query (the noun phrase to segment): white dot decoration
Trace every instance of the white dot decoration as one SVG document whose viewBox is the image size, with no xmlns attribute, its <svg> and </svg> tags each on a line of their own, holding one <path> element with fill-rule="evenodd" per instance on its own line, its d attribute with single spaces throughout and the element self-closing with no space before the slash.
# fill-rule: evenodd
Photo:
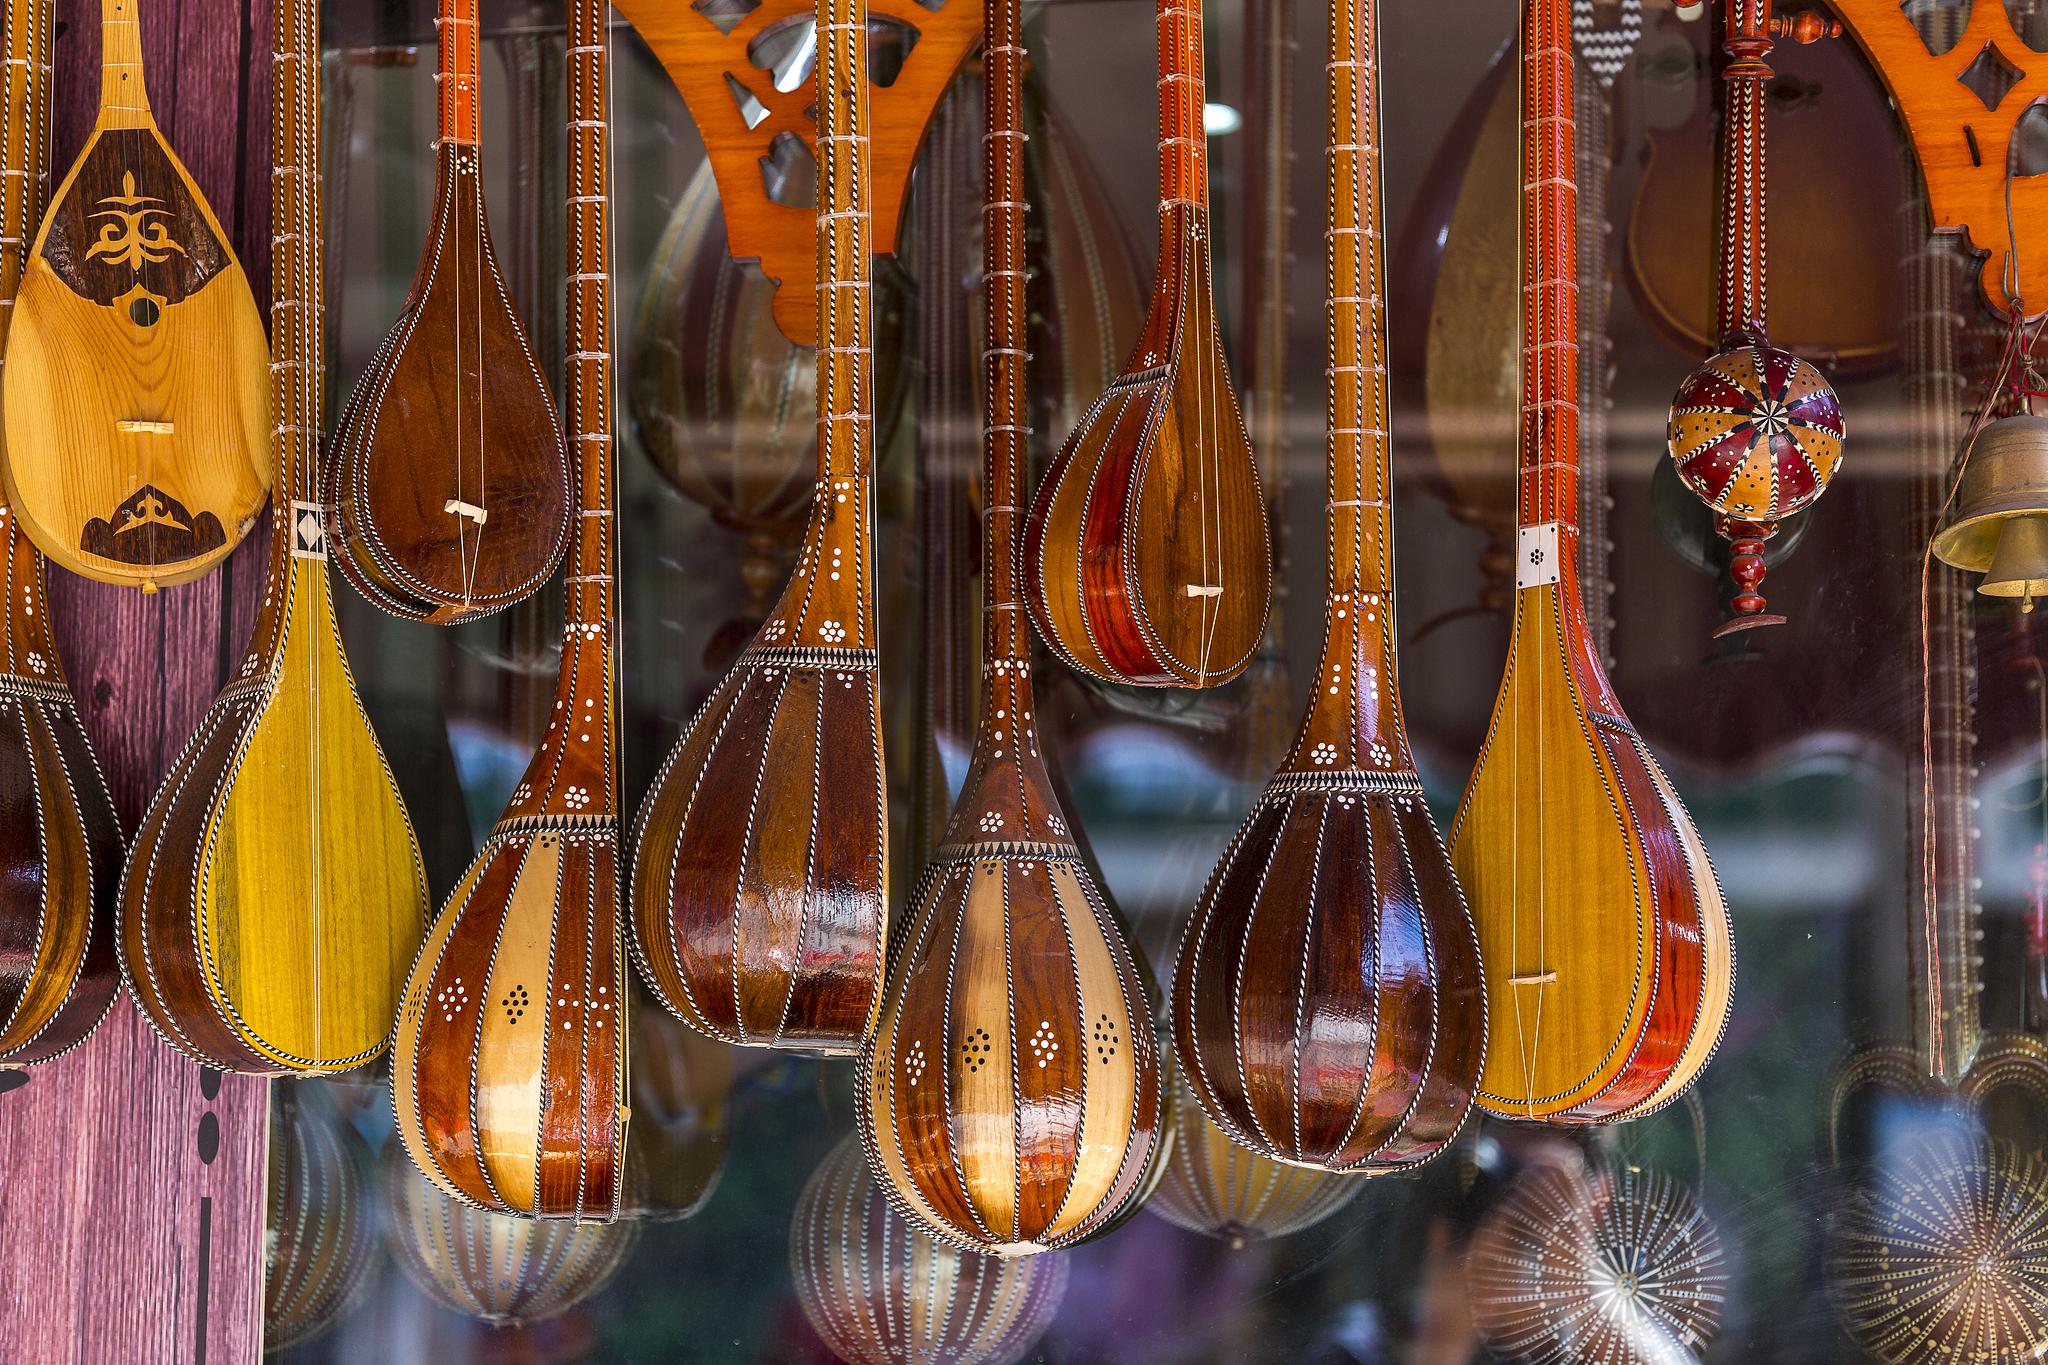
<svg viewBox="0 0 2048 1365">
<path fill-rule="evenodd" d="M 1327 742 L 1319 742 L 1312 748 L 1311 755 L 1312 761 L 1318 766 L 1332 766 L 1338 761 L 1338 752 L 1334 744 Z"/>
<path fill-rule="evenodd" d="M 1000 813 L 993 811 L 987 811 L 982 814 L 979 821 L 980 829 L 986 833 L 992 833 L 1000 830 L 1004 822 Z"/>
<path fill-rule="evenodd" d="M 590 792 L 581 786 L 571 785 L 564 791 L 564 802 L 574 811 L 582 811 L 590 802 Z"/>
<path fill-rule="evenodd" d="M 818 631 L 819 635 L 829 643 L 836 644 L 845 639 L 847 632 L 841 623 L 832 619 L 826 619 L 819 624 Z"/>
<path fill-rule="evenodd" d="M 906 1078 L 910 1084 L 915 1085 L 920 1081 L 927 1066 L 927 1059 L 921 1040 L 915 1041 L 905 1059 L 904 1066 Z"/>
<path fill-rule="evenodd" d="M 1041 1069 L 1046 1067 L 1059 1050 L 1059 1044 L 1049 1021 L 1042 1021 L 1028 1040 L 1028 1045 L 1033 1058 Z"/>
</svg>

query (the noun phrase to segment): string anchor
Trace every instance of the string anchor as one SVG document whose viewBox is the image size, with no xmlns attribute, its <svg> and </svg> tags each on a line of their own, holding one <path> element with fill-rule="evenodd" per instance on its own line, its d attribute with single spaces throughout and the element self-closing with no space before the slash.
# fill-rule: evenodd
<svg viewBox="0 0 2048 1365">
<path fill-rule="evenodd" d="M 1188 598 L 1219 597 L 1223 590 L 1222 585 L 1203 585 L 1190 583 L 1185 586 Z"/>
<path fill-rule="evenodd" d="M 443 511 L 468 517 L 474 521 L 479 527 L 484 524 L 488 516 L 487 510 L 477 505 L 451 498 L 445 502 Z"/>
<path fill-rule="evenodd" d="M 1559 974 L 1554 970 L 1511 976 L 1507 979 L 1509 985 L 1539 985 L 1556 984 Z"/>
</svg>

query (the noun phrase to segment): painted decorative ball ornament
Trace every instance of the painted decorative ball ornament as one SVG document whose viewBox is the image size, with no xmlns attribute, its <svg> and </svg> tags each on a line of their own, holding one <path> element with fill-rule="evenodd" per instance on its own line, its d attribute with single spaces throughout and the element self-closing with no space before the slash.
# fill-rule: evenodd
<svg viewBox="0 0 2048 1365">
<path fill-rule="evenodd" d="M 1767 527 L 1816 499 L 1825 489 L 1839 463 L 1846 430 L 1837 396 L 1816 368 L 1793 354 L 1751 337 L 1712 356 L 1687 376 L 1674 399 L 1667 430 L 1668 448 L 1681 479 L 1706 505 L 1727 519 Z"/>
</svg>

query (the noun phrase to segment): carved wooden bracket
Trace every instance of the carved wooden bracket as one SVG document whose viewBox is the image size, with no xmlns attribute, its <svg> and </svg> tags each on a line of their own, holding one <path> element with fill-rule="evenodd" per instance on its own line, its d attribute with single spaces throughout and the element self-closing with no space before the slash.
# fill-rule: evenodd
<svg viewBox="0 0 2048 1365">
<path fill-rule="evenodd" d="M 802 0 L 626 0 L 616 6 L 649 45 L 679 88 L 705 142 L 720 191 L 731 255 L 737 260 L 758 260 L 764 273 L 778 284 L 772 308 L 778 326 L 792 342 L 815 345 L 815 154 L 813 5 Z M 982 7 L 970 0 L 871 0 L 868 9 L 873 251 L 892 255 L 910 172 L 937 104 L 982 32 Z"/>
<path fill-rule="evenodd" d="M 2015 30 L 2004 6 L 1995 0 L 1978 0 L 1954 45 L 1941 54 L 1894 0 L 1834 0 L 1833 4 L 1897 102 L 1910 135 L 1928 191 L 1935 230 L 1963 232 L 1975 252 L 1986 255 L 1980 281 L 1986 299 L 2000 311 L 2010 311 L 2006 180 L 2014 133 L 2023 115 L 2048 101 L 2048 53 L 2033 51 Z M 2017 289 L 2024 309 L 2035 314 L 2048 309 L 2048 177 L 2016 175 L 2011 186 L 2011 220 L 2024 248 L 2018 260 Z M 2048 119 L 2048 109 L 2033 116 Z"/>
</svg>

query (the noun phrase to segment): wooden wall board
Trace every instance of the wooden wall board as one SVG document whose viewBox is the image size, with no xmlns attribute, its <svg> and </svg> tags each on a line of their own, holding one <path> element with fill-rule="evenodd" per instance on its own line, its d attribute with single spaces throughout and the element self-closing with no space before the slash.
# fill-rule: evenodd
<svg viewBox="0 0 2048 1365">
<path fill-rule="evenodd" d="M 255 1365 L 261 1358 L 261 1291 L 268 1084 L 262 1080 L 206 1072 L 162 1042 L 124 996 L 95 1036 L 75 1052 L 33 1071 L 0 1076 L 0 1172 L 0 1332 L 11 1365 L 129 1365 L 141 1361 L 199 1365 Z M 149 595 L 49 570 L 51 606 L 63 660 L 124 829 L 131 834 L 156 786 L 219 688 L 254 623 L 267 537 L 254 536 L 214 576 Z M 170 5 L 144 4 L 141 19 L 151 98 L 164 131 L 216 210 L 261 302 L 269 297 L 269 149 L 272 19 L 269 0 L 220 0 L 203 23 Z M 68 165 L 82 146 L 97 104 L 99 8 L 87 0 L 59 0 L 53 165 Z"/>
</svg>

